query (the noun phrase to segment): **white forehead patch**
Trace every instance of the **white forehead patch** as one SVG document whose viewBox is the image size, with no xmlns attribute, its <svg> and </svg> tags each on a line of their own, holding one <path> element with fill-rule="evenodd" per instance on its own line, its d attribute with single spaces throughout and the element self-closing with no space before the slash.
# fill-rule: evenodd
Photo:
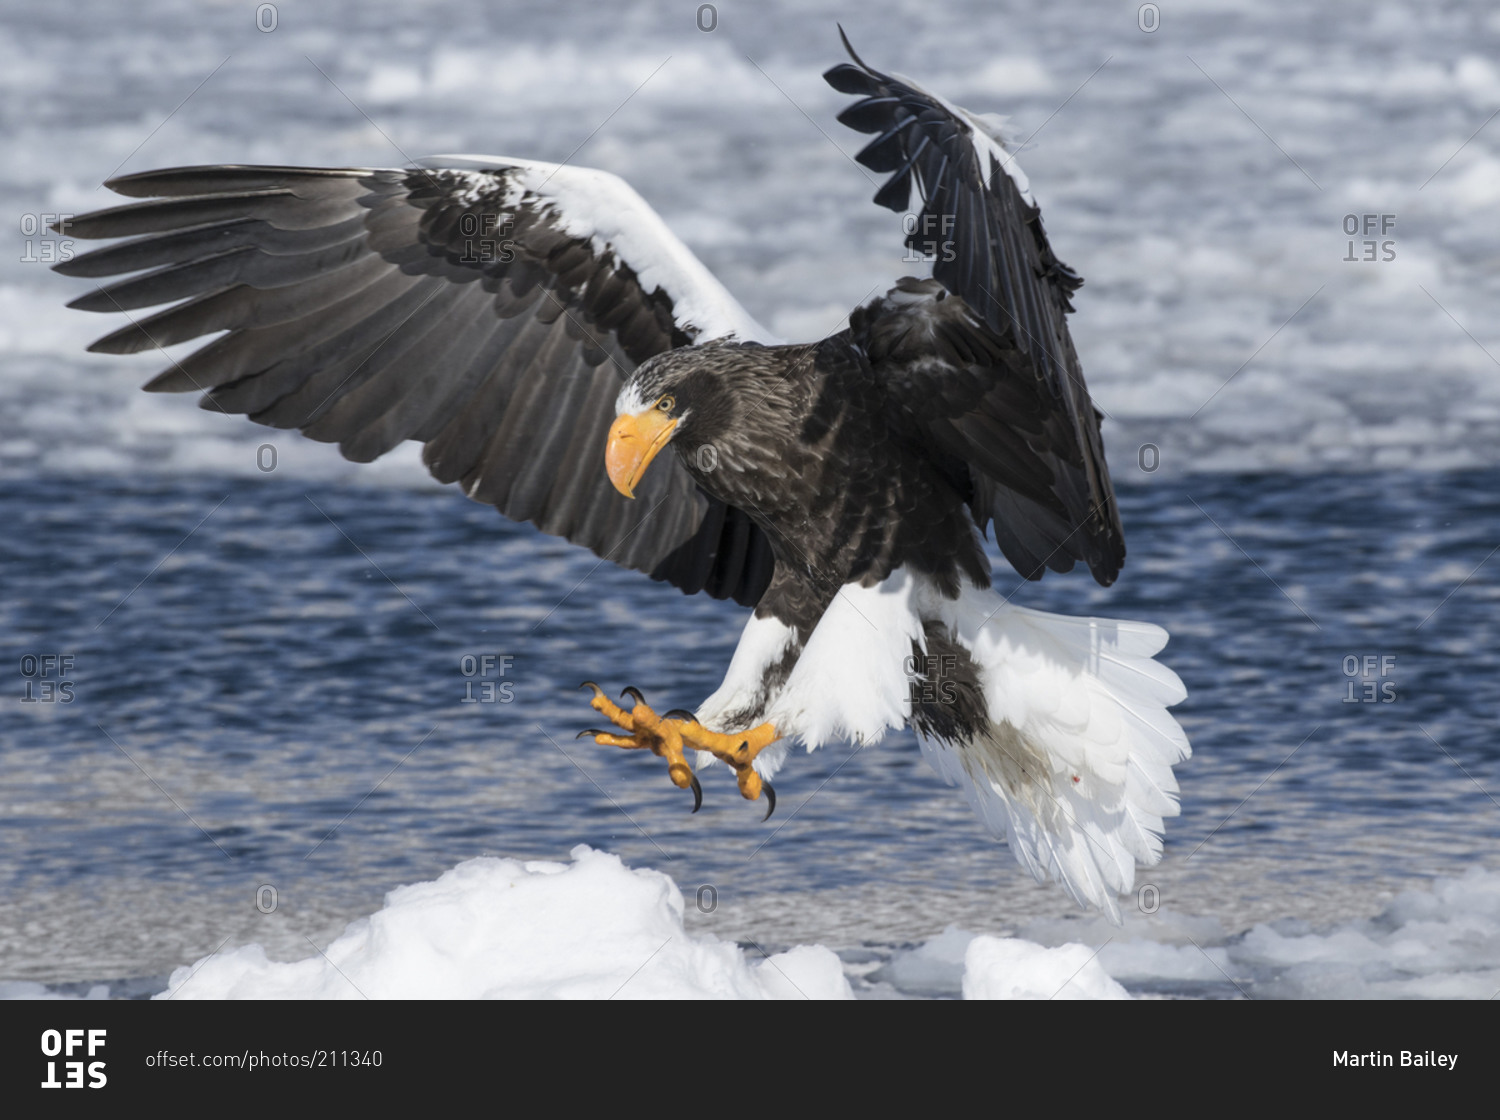
<svg viewBox="0 0 1500 1120">
<path fill-rule="evenodd" d="M 632 379 L 626 383 L 617 396 L 616 405 L 616 415 L 636 415 L 654 406 L 655 400 L 646 400 L 642 394 L 641 386 Z"/>
</svg>

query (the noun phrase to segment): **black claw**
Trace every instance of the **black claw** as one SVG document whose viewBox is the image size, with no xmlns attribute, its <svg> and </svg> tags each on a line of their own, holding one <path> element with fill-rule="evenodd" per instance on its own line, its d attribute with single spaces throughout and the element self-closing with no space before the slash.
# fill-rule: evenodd
<svg viewBox="0 0 1500 1120">
<path fill-rule="evenodd" d="M 701 785 L 695 774 L 690 774 L 691 787 L 694 797 L 694 806 L 692 813 L 696 814 L 702 806 L 702 790 Z"/>
<path fill-rule="evenodd" d="M 661 718 L 666 719 L 682 719 L 696 724 L 698 721 L 694 713 L 678 708 L 668 712 Z"/>
<path fill-rule="evenodd" d="M 776 795 L 774 789 L 770 783 L 763 780 L 762 784 L 763 788 L 763 792 L 769 803 L 767 811 L 763 818 L 763 822 L 767 820 L 774 813 L 776 806 Z"/>
<path fill-rule="evenodd" d="M 637 704 L 642 705 L 646 704 L 645 698 L 639 690 L 633 686 L 629 686 L 622 691 L 622 697 L 627 696 L 633 697 Z"/>
<path fill-rule="evenodd" d="M 592 681 L 585 681 L 579 686 L 579 690 L 588 689 L 592 689 L 597 692 L 601 692 L 603 691 L 598 684 Z"/>
<path fill-rule="evenodd" d="M 610 734 L 610 732 L 603 731 L 596 729 L 586 729 L 578 734 L 574 739 L 581 739 L 587 736 L 591 737 L 601 735 Z"/>
</svg>

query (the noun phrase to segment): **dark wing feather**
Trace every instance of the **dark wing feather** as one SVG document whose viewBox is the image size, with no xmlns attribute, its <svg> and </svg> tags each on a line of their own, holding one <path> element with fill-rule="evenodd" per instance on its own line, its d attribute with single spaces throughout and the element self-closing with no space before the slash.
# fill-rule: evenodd
<svg viewBox="0 0 1500 1120">
<path fill-rule="evenodd" d="M 1009 156 L 981 121 L 910 82 L 869 69 L 849 48 L 855 64 L 843 63 L 824 74 L 834 88 L 863 97 L 840 116 L 840 121 L 877 137 L 855 158 L 873 170 L 894 172 L 874 200 L 898 212 L 907 207 L 914 184 L 923 206 L 906 241 L 911 250 L 933 259 L 933 281 L 909 280 L 851 315 L 851 337 L 889 382 L 898 411 L 919 418 L 920 433 L 953 459 L 981 529 L 993 520 L 997 541 L 1010 562 L 1027 578 L 1038 578 L 1046 568 L 1065 572 L 1082 559 L 1102 585 L 1113 583 L 1124 561 L 1124 540 L 1100 431 L 1100 415 L 1090 398 L 1065 320 L 1080 278 L 1057 259 L 1046 240 L 1039 209 L 1028 197 Z"/>
<path fill-rule="evenodd" d="M 671 455 L 645 476 L 633 502 L 615 492 L 604 471 L 603 452 L 617 394 L 627 372 L 655 353 L 692 343 L 697 328 L 676 321 L 673 298 L 659 284 L 648 287 L 610 245 L 599 246 L 551 197 L 526 188 L 520 169 L 501 165 L 479 170 L 415 170 L 195 167 L 127 176 L 107 184 L 118 193 L 148 200 L 70 219 L 67 232 L 75 238 L 133 238 L 65 261 L 57 271 L 90 279 L 135 274 L 79 297 L 71 307 L 121 312 L 173 303 L 95 342 L 92 351 L 133 353 L 226 331 L 149 382 L 150 391 L 204 391 L 203 405 L 336 444 L 352 461 L 372 461 L 406 439 L 420 440 L 431 473 L 477 500 L 680 588 L 754 605 L 769 583 L 773 563 L 767 539 L 742 513 L 703 493 Z"/>
</svg>

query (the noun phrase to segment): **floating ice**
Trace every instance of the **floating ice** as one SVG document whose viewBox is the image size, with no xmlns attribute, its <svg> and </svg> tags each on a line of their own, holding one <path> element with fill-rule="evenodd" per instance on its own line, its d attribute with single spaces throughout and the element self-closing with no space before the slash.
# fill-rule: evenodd
<svg viewBox="0 0 1500 1120">
<path fill-rule="evenodd" d="M 986 935 L 974 938 L 965 953 L 964 999 L 1131 999 L 1125 988 L 1109 976 L 1098 959 L 1098 951 L 1080 943 L 1048 948 L 1015 938 L 999 938 Z"/>
<path fill-rule="evenodd" d="M 653 998 L 846 999 L 858 996 L 986 999 L 1121 999 L 1136 994 L 1246 998 L 1492 998 L 1500 988 L 1500 873 L 1474 868 L 1461 877 L 1437 880 L 1430 891 L 1404 891 L 1373 917 L 1317 928 L 1288 918 L 1231 935 L 1214 919 L 1161 911 L 1147 919 L 1128 915 L 1123 930 L 1098 919 L 1046 919 L 1023 924 L 1017 937 L 980 936 L 953 925 L 918 945 L 895 949 L 877 968 L 848 968 L 864 978 L 852 989 L 839 956 L 825 946 L 800 946 L 760 959 L 730 941 L 685 930 L 683 897 L 671 878 L 654 870 L 626 868 L 617 856 L 579 846 L 570 864 L 489 858 L 466 861 L 435 880 L 397 888 L 376 914 L 353 923 L 324 952 L 297 962 L 271 962 L 259 944 L 219 953 L 175 970 L 160 998 Z M 65 985 L 0 980 L 0 999 L 109 999 L 113 985 Z M 115 998 L 141 991 L 138 981 L 122 984 Z"/>
<path fill-rule="evenodd" d="M 435 880 L 396 888 L 378 913 L 350 924 L 342 936 L 314 957 L 295 962 L 272 962 L 258 944 L 215 955 L 175 971 L 160 998 L 743 998 L 853 998 L 838 957 L 826 948 L 804 946 L 754 962 L 734 943 L 685 931 L 682 894 L 668 876 L 655 871 L 626 869 L 617 856 L 579 846 L 571 864 L 486 858 L 464 862 Z"/>
</svg>

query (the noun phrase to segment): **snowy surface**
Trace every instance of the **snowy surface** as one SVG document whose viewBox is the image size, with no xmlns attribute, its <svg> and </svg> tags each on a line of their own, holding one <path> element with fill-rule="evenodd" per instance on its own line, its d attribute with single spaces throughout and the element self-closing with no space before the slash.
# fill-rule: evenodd
<svg viewBox="0 0 1500 1120">
<path fill-rule="evenodd" d="M 1021 939 L 979 936 L 967 946 L 962 990 L 965 1000 L 1039 999 L 1130 999 L 1124 987 L 1109 977 L 1097 959 L 1097 952 L 1079 943 L 1047 948 Z"/>
<path fill-rule="evenodd" d="M 997 4 L 966 0 L 925 7 L 770 4 L 721 12 L 717 31 L 698 31 L 691 7 L 659 0 L 586 11 L 462 2 L 284 5 L 276 31 L 260 35 L 243 8 L 159 1 L 137 5 L 13 6 L 0 16 L 0 129 L 11 157 L 0 171 L 0 208 L 11 231 L 0 267 L 0 466 L 7 470 L 251 470 L 264 431 L 135 391 L 166 359 L 84 357 L 83 345 L 122 321 L 64 309 L 82 286 L 51 274 L 25 221 L 111 205 L 104 177 L 170 165 L 233 162 L 390 166 L 446 150 L 595 166 L 625 179 L 758 321 L 790 340 L 836 331 L 851 308 L 922 265 L 903 261 L 902 218 L 870 203 L 879 181 L 851 161 L 865 139 L 835 123 L 849 99 L 824 85 L 820 72 L 841 60 L 836 19 L 871 66 L 904 73 L 973 113 L 1005 115 L 1058 255 L 1085 277 L 1072 327 L 1117 470 L 1146 442 L 1159 448 L 1163 469 L 1438 467 L 1495 463 L 1500 455 L 1500 339 L 1494 315 L 1500 170 L 1500 14 L 1485 3 L 1176 3 L 1145 33 L 1134 4 Z M 417 459 L 356 472 L 325 447 L 293 452 L 284 437 L 277 446 L 326 476 L 422 479 Z"/>
<path fill-rule="evenodd" d="M 379 912 L 353 924 L 323 952 L 296 963 L 271 962 L 258 944 L 222 953 L 174 971 L 163 998 L 659 998 L 853 998 L 837 956 L 826 948 L 804 947 L 751 961 L 738 946 L 711 936 L 689 936 L 683 925 L 683 896 L 669 877 L 653 871 L 630 871 L 614 856 L 582 847 L 574 851 L 572 864 L 485 859 L 464 862 L 437 880 L 396 889 Z"/>
<path fill-rule="evenodd" d="M 1014 938 L 981 937 L 954 926 L 922 944 L 898 952 L 867 977 L 893 991 L 932 997 L 997 998 L 1124 998 L 1128 992 L 1161 995 L 1208 995 L 1223 998 L 1354 999 L 1426 998 L 1490 1000 L 1500 993 L 1500 874 L 1473 869 L 1463 877 L 1437 880 L 1432 889 L 1401 892 L 1372 918 L 1320 927 L 1296 919 L 1261 923 L 1231 937 L 1216 920 L 1160 910 L 1151 915 L 1128 915 L 1122 929 L 1096 919 L 1085 922 L 1049 919 L 1022 924 Z"/>
<path fill-rule="evenodd" d="M 1163 912 L 1128 918 L 1122 930 L 1103 921 L 1033 921 L 1011 936 L 976 934 L 953 926 L 924 942 L 876 959 L 815 945 L 774 952 L 686 929 L 683 896 L 670 877 L 650 869 L 629 869 L 614 855 L 579 846 L 569 864 L 489 858 L 466 861 L 435 880 L 397 888 L 378 912 L 352 923 L 329 945 L 295 961 L 272 961 L 260 944 L 228 948 L 174 970 L 158 999 L 310 998 L 708 998 L 753 999 L 944 998 L 985 999 L 1129 999 L 1134 994 L 1228 998 L 1381 998 L 1492 999 L 1500 990 L 1500 874 L 1478 871 L 1436 883 L 1433 890 L 1403 892 L 1375 917 L 1320 930 L 1292 920 L 1259 925 L 1230 938 L 1216 921 Z M 36 982 L 0 982 L 0 999 L 109 998 L 108 985 L 61 991 Z"/>
</svg>

